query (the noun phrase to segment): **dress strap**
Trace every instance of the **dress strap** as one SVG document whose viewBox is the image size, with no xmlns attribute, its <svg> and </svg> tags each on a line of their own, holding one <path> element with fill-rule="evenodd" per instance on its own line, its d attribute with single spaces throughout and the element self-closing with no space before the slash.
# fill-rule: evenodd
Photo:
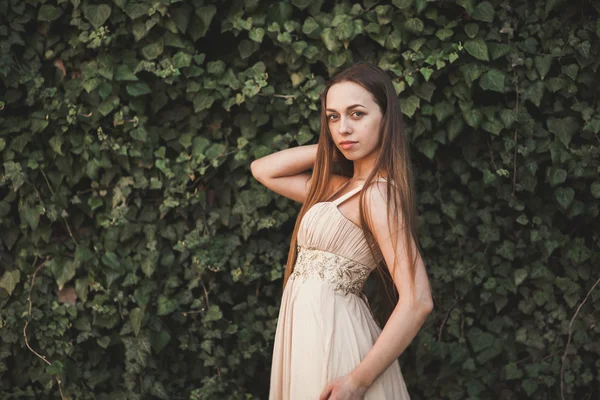
<svg viewBox="0 0 600 400">
<path fill-rule="evenodd" d="M 349 198 L 356 194 L 357 193 L 362 189 L 364 185 L 361 185 L 352 190 L 339 198 L 331 202 L 337 206 L 338 206 Z M 374 181 L 387 181 L 387 179 L 381 177 Z"/>
</svg>

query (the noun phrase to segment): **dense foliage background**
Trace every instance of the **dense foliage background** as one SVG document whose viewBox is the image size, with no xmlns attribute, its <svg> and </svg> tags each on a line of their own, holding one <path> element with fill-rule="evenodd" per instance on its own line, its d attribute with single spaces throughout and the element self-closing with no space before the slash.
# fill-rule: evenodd
<svg viewBox="0 0 600 400">
<path fill-rule="evenodd" d="M 359 60 L 370 60 L 391 71 L 413 145 L 421 219 L 420 238 L 435 297 L 435 310 L 400 362 L 413 399 L 597 399 L 600 395 L 600 270 L 600 137 L 599 68 L 600 58 L 600 4 L 595 1 L 429 1 L 425 0 L 361 1 L 287 0 L 279 1 L 79 1 L 0 0 L 0 399 L 266 399 L 270 360 L 289 238 L 300 205 L 269 192 L 251 177 L 248 164 L 254 159 L 284 148 L 315 142 L 319 126 L 318 96 L 327 77 Z"/>
</svg>

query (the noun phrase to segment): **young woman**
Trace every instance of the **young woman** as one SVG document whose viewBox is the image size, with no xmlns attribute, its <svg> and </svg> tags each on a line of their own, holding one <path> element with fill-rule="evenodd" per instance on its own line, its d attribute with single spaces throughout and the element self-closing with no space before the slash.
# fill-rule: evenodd
<svg viewBox="0 0 600 400">
<path fill-rule="evenodd" d="M 254 161 L 251 166 L 253 176 L 266 187 L 286 197 L 303 203 L 293 233 L 284 279 L 284 289 L 275 338 L 269 400 L 376 400 L 409 399 L 397 359 L 416 335 L 433 306 L 429 283 L 416 241 L 416 210 L 409 154 L 409 142 L 405 136 L 399 103 L 393 84 L 385 72 L 370 63 L 359 63 L 337 75 L 326 87 L 321 97 L 321 129 L 318 144 L 286 149 Z M 369 273 L 384 264 L 397 292 L 397 302 L 383 329 L 375 321 L 362 290 Z M 338 162 L 340 173 L 334 173 L 334 162 Z M 305 172 L 312 167 L 312 174 Z"/>
</svg>

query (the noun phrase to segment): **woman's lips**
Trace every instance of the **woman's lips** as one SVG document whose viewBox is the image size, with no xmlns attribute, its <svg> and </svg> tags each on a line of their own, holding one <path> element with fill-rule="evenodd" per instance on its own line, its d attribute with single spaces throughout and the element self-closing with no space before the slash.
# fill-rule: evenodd
<svg viewBox="0 0 600 400">
<path fill-rule="evenodd" d="M 347 143 L 342 143 L 340 146 L 344 149 L 346 150 L 351 148 L 358 142 L 345 142 Z"/>
</svg>

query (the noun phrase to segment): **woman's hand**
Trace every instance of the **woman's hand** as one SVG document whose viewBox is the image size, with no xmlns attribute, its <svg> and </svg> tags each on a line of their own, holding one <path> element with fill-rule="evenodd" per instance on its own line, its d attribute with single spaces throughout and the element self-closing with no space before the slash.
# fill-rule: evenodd
<svg viewBox="0 0 600 400">
<path fill-rule="evenodd" d="M 352 380 L 351 374 L 335 379 L 326 385 L 321 394 L 319 400 L 362 400 L 368 388 L 360 385 Z"/>
</svg>

